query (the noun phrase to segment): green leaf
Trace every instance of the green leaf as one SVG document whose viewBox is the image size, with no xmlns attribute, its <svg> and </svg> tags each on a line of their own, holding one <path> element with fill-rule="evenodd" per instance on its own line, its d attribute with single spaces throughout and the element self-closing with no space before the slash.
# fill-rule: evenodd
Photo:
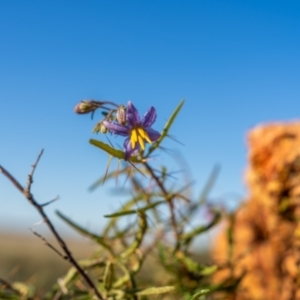
<svg viewBox="0 0 300 300">
<path fill-rule="evenodd" d="M 106 265 L 103 277 L 103 280 L 104 286 L 106 290 L 110 290 L 112 286 L 114 274 L 114 267 L 113 265 L 109 260 Z"/>
<path fill-rule="evenodd" d="M 150 204 L 142 208 L 137 209 L 133 210 L 122 211 L 120 212 L 114 213 L 109 215 L 105 215 L 104 217 L 109 218 L 111 218 L 123 216 L 132 214 L 136 214 L 140 211 L 144 212 L 155 207 L 160 204 L 165 203 L 167 202 L 165 200 L 161 200 Z"/>
<path fill-rule="evenodd" d="M 147 157 L 157 148 L 158 148 L 161 143 L 163 140 L 168 134 L 170 128 L 178 114 L 182 107 L 184 103 L 184 99 L 183 99 L 176 108 L 173 112 L 171 116 L 166 123 L 164 128 L 159 139 L 150 147 L 148 152 L 146 156 Z"/>
<path fill-rule="evenodd" d="M 186 269 L 190 272 L 204 276 L 208 276 L 214 273 L 218 270 L 218 266 L 214 265 L 210 266 L 206 266 L 198 263 L 198 262 L 193 260 L 191 257 L 185 255 L 187 254 L 181 251 L 179 251 L 176 253 L 176 257 L 178 261 L 185 265 Z"/>
<path fill-rule="evenodd" d="M 190 232 L 188 233 L 183 233 L 181 236 L 181 242 L 185 244 L 189 244 L 192 240 L 202 233 L 207 231 L 217 224 L 221 219 L 221 213 L 219 212 L 215 212 L 215 215 L 211 222 L 205 225 L 201 225 Z"/>
<path fill-rule="evenodd" d="M 95 234 L 90 232 L 84 228 L 77 224 L 60 212 L 56 210 L 56 214 L 64 221 L 78 232 L 83 235 L 88 237 L 104 247 L 110 251 L 111 251 L 109 246 L 105 243 L 103 238 Z"/>
<path fill-rule="evenodd" d="M 136 293 L 136 295 L 140 296 L 147 295 L 156 295 L 160 294 L 167 293 L 171 292 L 175 290 L 175 287 L 173 286 L 166 286 L 162 287 L 154 287 L 148 288 Z"/>
<path fill-rule="evenodd" d="M 101 149 L 116 158 L 125 160 L 125 155 L 123 151 L 113 148 L 109 145 L 101 141 L 93 139 L 89 139 L 91 140 L 89 142 L 93 145 Z M 134 156 L 130 158 L 131 163 L 132 162 L 137 162 L 135 163 L 142 162 L 135 156 Z"/>
<path fill-rule="evenodd" d="M 217 265 L 211 265 L 213 266 L 208 266 L 204 268 L 201 272 L 202 275 L 204 276 L 208 276 L 216 272 L 219 268 Z"/>
<path fill-rule="evenodd" d="M 113 148 L 109 145 L 101 141 L 96 140 L 92 139 L 90 139 L 90 143 L 95 146 L 103 150 L 109 154 L 115 157 L 120 159 L 124 159 L 125 158 L 124 153 L 123 151 Z"/>
<path fill-rule="evenodd" d="M 136 250 L 140 245 L 145 235 L 147 228 L 147 221 L 146 214 L 142 211 L 138 211 L 138 218 L 139 216 L 138 227 L 139 227 L 134 239 L 134 240 L 130 246 L 123 252 L 118 256 L 122 259 L 124 259 L 134 253 Z"/>
<path fill-rule="evenodd" d="M 191 300 L 198 300 L 200 296 L 206 295 L 211 292 L 211 290 L 207 288 L 205 289 L 203 289 L 199 291 L 190 298 L 188 299 Z"/>
<path fill-rule="evenodd" d="M 120 212 L 128 211 L 128 210 L 139 202 L 144 200 L 145 199 L 145 195 L 141 195 L 141 194 L 136 197 L 132 199 L 123 205 L 119 211 Z M 107 225 L 106 226 L 103 232 L 103 236 L 108 236 L 109 232 L 114 228 L 118 220 L 118 218 L 111 218 L 111 219 Z"/>
<path fill-rule="evenodd" d="M 104 215 L 105 218 L 114 218 L 127 215 L 133 214 L 137 214 L 137 210 L 127 210 L 129 211 L 124 211 L 111 214 L 107 215 Z"/>
</svg>

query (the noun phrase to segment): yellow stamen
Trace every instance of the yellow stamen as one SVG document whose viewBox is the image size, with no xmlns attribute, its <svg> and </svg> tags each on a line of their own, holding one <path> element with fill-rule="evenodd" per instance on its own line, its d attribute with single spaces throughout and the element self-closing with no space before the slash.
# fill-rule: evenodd
<svg viewBox="0 0 300 300">
<path fill-rule="evenodd" d="M 145 133 L 145 137 L 146 141 L 150 144 L 152 144 L 152 141 L 151 141 L 149 136 L 148 135 L 146 131 Z"/>
<path fill-rule="evenodd" d="M 145 138 L 145 131 L 141 128 L 137 128 L 138 132 L 142 137 L 143 138 Z"/>
<path fill-rule="evenodd" d="M 146 140 L 150 145 L 152 142 L 149 137 L 147 133 L 143 128 L 138 127 L 133 129 L 132 128 L 130 139 L 132 149 L 134 149 L 136 145 L 137 141 L 143 150 L 145 149 L 145 145 L 144 140 Z"/>
<path fill-rule="evenodd" d="M 151 144 L 152 142 L 149 137 L 147 133 L 144 129 L 140 128 L 137 128 L 139 133 L 143 138 L 144 139 L 149 143 Z"/>
<path fill-rule="evenodd" d="M 131 137 L 130 138 L 132 149 L 136 148 L 135 147 L 135 145 L 138 139 L 137 138 L 137 130 L 135 129 L 133 129 L 131 133 Z"/>
<path fill-rule="evenodd" d="M 143 151 L 145 148 L 144 141 L 142 137 L 139 135 L 138 136 L 138 140 L 140 145 Z"/>
</svg>

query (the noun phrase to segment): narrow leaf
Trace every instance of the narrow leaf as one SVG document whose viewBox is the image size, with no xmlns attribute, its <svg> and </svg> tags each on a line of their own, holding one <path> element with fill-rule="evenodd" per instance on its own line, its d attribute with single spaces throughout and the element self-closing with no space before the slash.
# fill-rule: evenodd
<svg viewBox="0 0 300 300">
<path fill-rule="evenodd" d="M 157 148 L 158 148 L 162 141 L 168 134 L 170 128 L 178 114 L 182 107 L 184 103 L 184 100 L 182 100 L 173 112 L 171 116 L 166 123 L 164 128 L 159 139 L 150 147 L 148 152 L 146 156 L 147 157 Z"/>
<path fill-rule="evenodd" d="M 138 296 L 151 295 L 156 295 L 160 294 L 167 293 L 171 292 L 175 290 L 175 287 L 173 286 L 165 286 L 163 287 L 154 287 L 148 288 L 136 293 Z"/>
<path fill-rule="evenodd" d="M 204 295 L 206 295 L 211 292 L 211 290 L 207 288 L 206 289 L 202 289 L 195 294 L 190 298 L 188 299 L 191 300 L 199 300 L 199 296 L 200 297 Z"/>
<path fill-rule="evenodd" d="M 103 238 L 95 234 L 90 232 L 84 228 L 77 224 L 60 212 L 56 210 L 56 214 L 64 221 L 70 226 L 78 232 L 83 235 L 88 237 L 101 245 L 110 251 L 111 251 L 109 246 L 105 243 Z"/>
<path fill-rule="evenodd" d="M 109 218 L 111 218 L 123 216 L 133 214 L 137 214 L 139 212 L 144 212 L 155 207 L 160 204 L 165 203 L 167 202 L 165 200 L 161 200 L 150 204 L 142 208 L 137 209 L 133 210 L 122 211 L 120 212 L 114 213 L 109 215 L 105 215 L 104 217 Z"/>
<path fill-rule="evenodd" d="M 181 240 L 184 244 L 188 244 L 189 243 L 196 237 L 204 232 L 208 231 L 210 229 L 218 223 L 221 219 L 221 213 L 217 212 L 215 212 L 215 215 L 212 221 L 209 223 L 205 225 L 201 225 L 201 226 L 195 228 L 195 229 L 188 233 L 183 233 L 181 236 Z"/>
<path fill-rule="evenodd" d="M 109 145 L 101 141 L 93 139 L 89 139 L 91 140 L 89 142 L 93 145 L 101 149 L 116 158 L 125 160 L 125 155 L 123 151 L 113 148 Z M 136 162 L 137 163 L 141 161 L 135 156 L 134 156 L 130 158 L 131 163 L 132 162 Z"/>
<path fill-rule="evenodd" d="M 138 211 L 138 218 L 139 216 L 138 227 L 139 227 L 133 242 L 124 252 L 120 254 L 120 258 L 123 259 L 124 259 L 129 256 L 136 251 L 136 250 L 140 245 L 144 237 L 145 233 L 147 229 L 147 220 L 146 215 L 144 212 L 140 211 Z"/>
</svg>

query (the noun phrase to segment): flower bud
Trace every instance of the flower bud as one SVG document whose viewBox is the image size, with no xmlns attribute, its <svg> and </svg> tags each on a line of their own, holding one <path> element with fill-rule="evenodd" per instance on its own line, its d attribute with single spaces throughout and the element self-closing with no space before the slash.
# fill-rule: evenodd
<svg viewBox="0 0 300 300">
<path fill-rule="evenodd" d="M 92 112 L 97 109 L 97 107 L 99 106 L 95 105 L 94 101 L 86 100 L 84 100 L 77 104 L 74 108 L 75 113 L 80 114 L 84 114 Z"/>
<path fill-rule="evenodd" d="M 93 130 L 93 132 L 97 133 L 101 132 L 100 133 L 106 134 L 108 130 L 103 123 L 103 121 L 99 121 L 101 122 L 97 123 Z"/>
<path fill-rule="evenodd" d="M 121 105 L 120 105 L 117 110 L 116 114 L 116 118 L 119 124 L 122 125 L 126 125 L 126 110 L 125 106 Z"/>
</svg>

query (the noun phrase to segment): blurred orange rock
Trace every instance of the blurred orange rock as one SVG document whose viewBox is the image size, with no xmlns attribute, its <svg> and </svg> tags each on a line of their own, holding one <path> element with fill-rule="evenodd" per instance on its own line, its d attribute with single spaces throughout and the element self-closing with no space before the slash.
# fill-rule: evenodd
<svg viewBox="0 0 300 300">
<path fill-rule="evenodd" d="M 234 222 L 232 226 L 233 238 L 231 259 L 228 257 L 229 249 L 229 244 L 227 236 L 228 224 L 216 239 L 213 246 L 212 253 L 213 259 L 224 266 L 214 277 L 215 283 L 221 283 L 229 279 L 241 279 L 236 291 L 219 294 L 222 299 L 251 300 L 283 300 L 300 299 L 300 278 L 299 274 L 300 254 L 300 204 L 300 122 L 292 122 L 290 123 L 276 123 L 258 126 L 251 131 L 248 136 L 249 157 L 249 166 L 246 172 L 246 181 L 249 191 L 249 196 L 245 203 L 234 215 Z"/>
</svg>

